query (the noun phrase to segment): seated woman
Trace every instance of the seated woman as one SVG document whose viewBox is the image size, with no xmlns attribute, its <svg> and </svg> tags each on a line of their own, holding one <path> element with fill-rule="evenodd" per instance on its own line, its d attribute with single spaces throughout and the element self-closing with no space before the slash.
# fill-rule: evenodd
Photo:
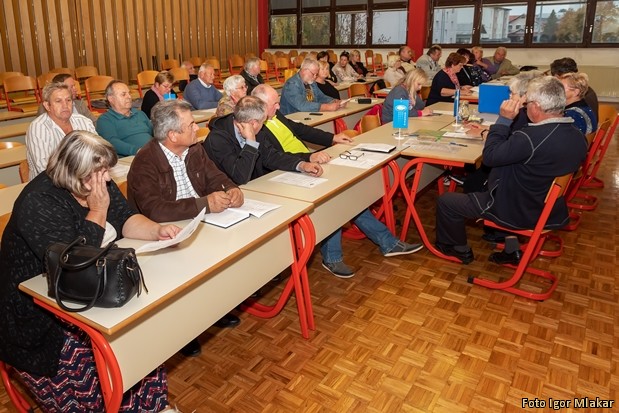
<svg viewBox="0 0 619 413">
<path fill-rule="evenodd" d="M 471 86 L 464 86 L 460 85 L 457 75 L 464 65 L 466 61 L 464 57 L 454 52 L 447 57 L 445 64 L 445 68 L 436 74 L 433 80 L 426 104 L 428 106 L 438 102 L 452 102 L 457 89 L 460 89 L 460 95 L 470 95 L 471 91 L 470 90 Z"/>
<path fill-rule="evenodd" d="M 419 94 L 420 88 L 429 80 L 427 75 L 422 69 L 416 68 L 407 73 L 404 81 L 392 88 L 392 89 L 385 99 L 381 116 L 381 122 L 384 124 L 393 120 L 393 108 L 395 99 L 405 99 L 409 100 L 409 117 L 427 116 L 432 114 L 432 110 L 425 108 L 425 105 Z"/>
<path fill-rule="evenodd" d="M 331 98 L 339 100 L 340 96 L 339 91 L 335 87 L 333 83 L 329 79 L 329 67 L 328 63 L 322 60 L 318 61 L 319 66 L 319 70 L 318 74 L 316 78 L 316 83 L 318 87 L 323 93 Z"/>
<path fill-rule="evenodd" d="M 174 93 L 172 86 L 174 82 L 174 76 L 169 71 L 163 71 L 158 73 L 152 86 L 144 95 L 142 102 L 141 109 L 147 116 L 150 120 L 150 114 L 153 106 L 160 101 L 164 100 L 166 94 Z"/>
<path fill-rule="evenodd" d="M 334 63 L 332 63 L 329 59 L 329 53 L 326 51 L 322 51 L 317 54 L 316 60 L 321 61 L 323 61 L 327 63 L 329 67 L 329 75 L 326 79 L 332 82 L 332 84 L 336 85 L 338 80 L 336 76 L 333 72 Z"/>
<path fill-rule="evenodd" d="M 360 52 L 357 50 L 353 50 L 350 54 L 349 64 L 355 71 L 358 74 L 362 77 L 365 78 L 368 74 L 372 76 L 375 74 L 369 71 L 363 64 L 361 60 Z M 376 89 L 382 89 L 386 87 L 384 80 L 379 79 L 374 82 L 376 84 L 372 86 Z"/>
<path fill-rule="evenodd" d="M 463 68 L 457 75 L 459 81 L 462 86 L 467 85 L 473 86 L 477 86 L 492 79 L 490 77 L 487 73 L 486 73 L 479 67 L 474 65 L 475 58 L 472 52 L 465 48 L 460 48 L 455 52 L 461 55 L 466 58 L 466 62 Z"/>
<path fill-rule="evenodd" d="M 482 69 L 486 74 L 486 76 L 490 76 L 486 71 L 486 70 L 491 64 L 490 60 L 486 58 L 483 57 L 483 48 L 480 46 L 474 46 L 471 50 L 474 56 L 474 60 L 473 64 L 478 67 Z"/>
<path fill-rule="evenodd" d="M 389 83 L 390 87 L 393 87 L 400 83 L 405 77 L 406 73 L 401 70 L 401 61 L 398 55 L 389 55 L 387 61 L 387 68 L 384 74 L 384 80 Z"/>
<path fill-rule="evenodd" d="M 588 89 L 588 78 L 587 74 L 578 72 L 579 73 L 567 73 L 559 77 L 564 86 L 566 94 L 566 101 L 565 116 L 574 119 L 574 125 L 585 135 L 597 130 L 598 123 L 592 108 L 585 102 L 584 97 Z"/>
<path fill-rule="evenodd" d="M 40 174 L 25 187 L 15 202 L 12 214 L 3 235 L 0 259 L 0 358 L 12 366 L 43 411 L 58 411 L 103 412 L 105 407 L 90 340 L 84 332 L 62 321 L 34 303 L 32 298 L 18 290 L 18 284 L 44 272 L 43 258 L 47 247 L 54 242 L 70 243 L 80 236 L 84 236 L 87 244 L 98 247 L 122 237 L 149 240 L 173 239 L 181 229 L 173 225 L 160 225 L 132 210 L 116 185 L 110 178 L 109 171 L 117 162 L 117 155 L 112 145 L 104 139 L 90 132 L 74 131 L 66 136 L 50 158 L 46 171 Z M 161 365 L 123 395 L 120 411 L 161 411 L 168 406 L 167 382 L 165 368 Z"/>
<path fill-rule="evenodd" d="M 225 80 L 223 84 L 224 93 L 221 99 L 219 100 L 215 115 L 218 117 L 226 115 L 233 112 L 238 101 L 243 97 L 247 95 L 247 86 L 244 78 L 240 75 L 232 75 Z"/>
<path fill-rule="evenodd" d="M 360 75 L 348 64 L 349 60 L 349 53 L 345 51 L 341 53 L 338 63 L 334 66 L 333 71 L 337 77 L 338 82 L 354 82 L 363 77 Z"/>
</svg>

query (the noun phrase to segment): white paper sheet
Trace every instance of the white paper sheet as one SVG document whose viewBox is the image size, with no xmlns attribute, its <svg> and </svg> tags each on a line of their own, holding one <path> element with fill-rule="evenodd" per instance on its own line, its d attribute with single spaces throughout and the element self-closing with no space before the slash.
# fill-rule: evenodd
<svg viewBox="0 0 619 413">
<path fill-rule="evenodd" d="M 189 223 L 179 232 L 175 238 L 167 240 L 156 241 L 145 244 L 140 247 L 136 249 L 136 254 L 155 251 L 164 248 L 175 245 L 189 238 L 197 228 L 203 218 L 205 214 L 205 207 L 190 223 Z"/>
<path fill-rule="evenodd" d="M 274 182 L 275 182 L 307 188 L 312 188 L 318 185 L 327 181 L 326 178 L 313 177 L 306 174 L 300 173 L 289 172 L 285 172 L 268 180 Z"/>
<path fill-rule="evenodd" d="M 281 207 L 281 205 L 266 202 L 245 198 L 242 206 L 238 208 L 229 208 L 229 210 L 233 210 L 242 212 L 250 214 L 258 218 L 271 211 Z"/>
<path fill-rule="evenodd" d="M 329 163 L 333 165 L 337 165 L 353 167 L 363 169 L 369 169 L 375 166 L 384 162 L 390 155 L 382 153 L 374 152 L 367 152 L 353 149 L 348 151 L 352 156 L 357 156 L 356 160 L 347 159 L 343 159 L 338 156 L 332 159 Z"/>
</svg>

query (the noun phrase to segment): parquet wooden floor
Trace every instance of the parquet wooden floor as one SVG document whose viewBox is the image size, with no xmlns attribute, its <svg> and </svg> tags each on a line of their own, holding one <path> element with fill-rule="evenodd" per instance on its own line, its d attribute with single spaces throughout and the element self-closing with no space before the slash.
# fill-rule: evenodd
<svg viewBox="0 0 619 413">
<path fill-rule="evenodd" d="M 565 253 L 560 258 L 538 260 L 538 264 L 551 269 L 561 279 L 556 293 L 546 302 L 536 302 L 466 283 L 468 276 L 480 274 L 491 278 L 505 271 L 486 260 L 492 249 L 480 239 L 481 229 L 471 225 L 468 231 L 477 259 L 467 267 L 438 259 L 425 250 L 411 256 L 384 259 L 369 240 L 344 240 L 345 261 L 359 269 L 354 279 L 340 280 L 327 273 L 315 257 L 309 271 L 317 328 L 308 341 L 300 337 L 295 300 L 291 300 L 280 316 L 264 321 L 241 313 L 242 322 L 236 329 L 210 329 L 199 337 L 203 351 L 201 357 L 188 359 L 176 354 L 168 363 L 171 398 L 182 412 L 335 412 L 522 412 L 524 397 L 534 404 L 524 406 L 526 411 L 551 411 L 550 401 L 570 400 L 571 404 L 560 412 L 619 411 L 619 273 L 616 268 L 619 231 L 617 220 L 619 192 L 619 147 L 615 135 L 601 172 L 606 188 L 592 191 L 602 198 L 596 212 L 585 213 L 577 232 L 561 232 L 566 244 Z M 423 219 L 432 231 L 436 190 L 421 196 Z M 574 408 L 574 399 L 586 398 L 616 401 L 612 409 Z M 0 393 L 0 412 L 14 412 L 3 389 Z M 282 285 L 274 285 L 267 296 L 276 294 Z M 416 231 L 410 231 L 409 240 L 416 241 Z M 545 401 L 546 408 L 535 407 Z"/>
</svg>

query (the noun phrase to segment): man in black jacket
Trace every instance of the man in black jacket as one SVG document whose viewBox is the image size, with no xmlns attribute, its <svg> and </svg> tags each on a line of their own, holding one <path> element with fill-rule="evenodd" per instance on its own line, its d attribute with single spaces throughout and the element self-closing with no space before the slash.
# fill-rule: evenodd
<svg viewBox="0 0 619 413">
<path fill-rule="evenodd" d="M 246 60 L 243 71 L 239 74 L 245 79 L 245 82 L 248 88 L 247 91 L 247 95 L 250 95 L 254 88 L 260 84 L 264 84 L 264 80 L 260 73 L 260 59 L 254 57 Z"/>
</svg>

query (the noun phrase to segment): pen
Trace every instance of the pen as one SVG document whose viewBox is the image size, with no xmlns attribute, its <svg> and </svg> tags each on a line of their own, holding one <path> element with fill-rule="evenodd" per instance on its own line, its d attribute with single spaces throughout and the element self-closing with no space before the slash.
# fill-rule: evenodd
<svg viewBox="0 0 619 413">
<path fill-rule="evenodd" d="M 225 184 L 220 185 L 222 186 L 222 190 L 226 193 L 227 193 L 227 191 L 224 185 Z"/>
<path fill-rule="evenodd" d="M 468 147 L 468 145 L 454 142 L 449 142 L 450 145 L 454 145 L 464 147 Z"/>
</svg>

